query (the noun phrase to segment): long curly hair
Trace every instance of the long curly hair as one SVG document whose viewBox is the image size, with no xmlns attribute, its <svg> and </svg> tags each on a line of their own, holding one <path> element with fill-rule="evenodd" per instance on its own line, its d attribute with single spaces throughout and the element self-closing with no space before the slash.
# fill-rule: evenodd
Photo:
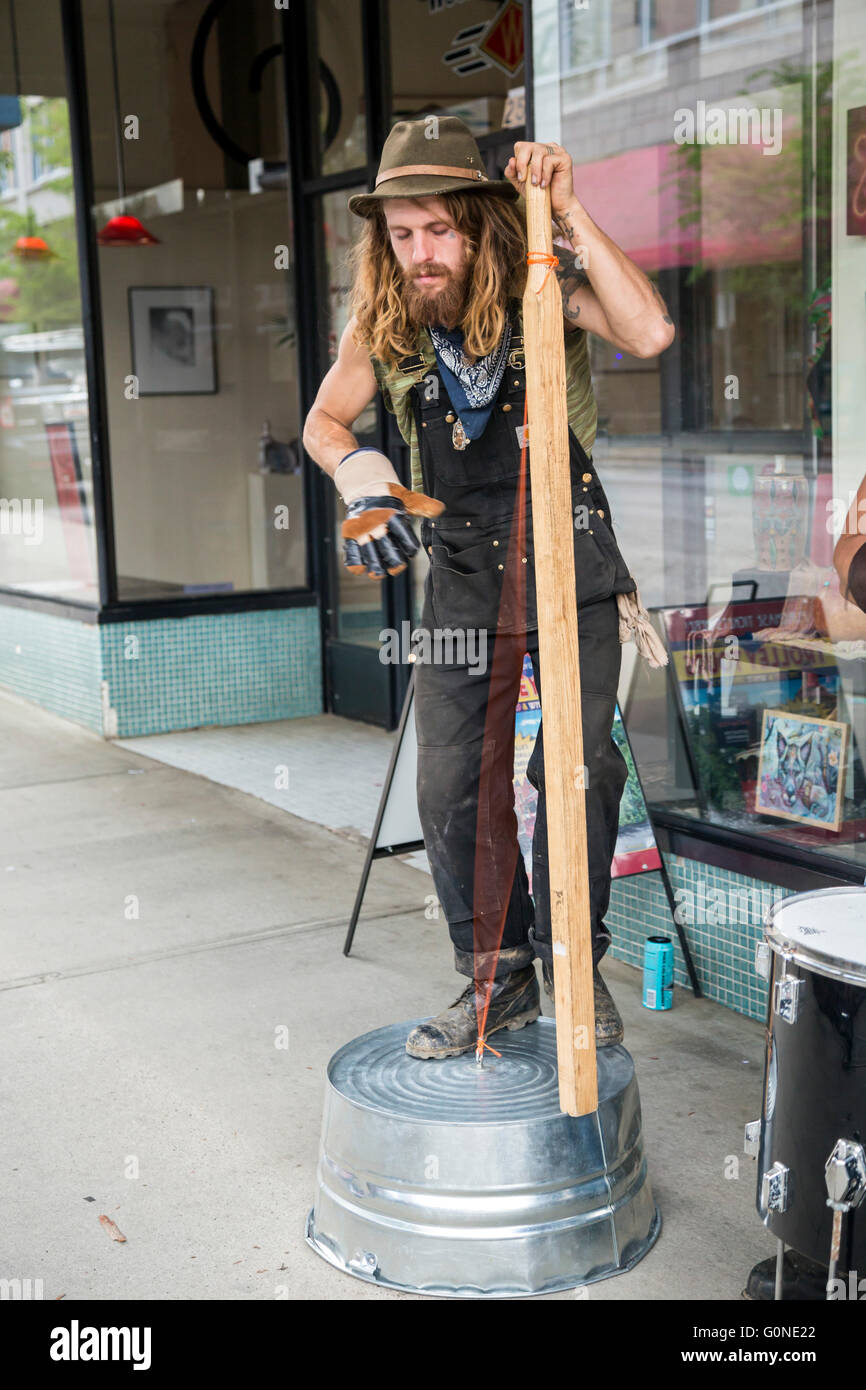
<svg viewBox="0 0 866 1390">
<path fill-rule="evenodd" d="M 479 196 L 472 191 L 437 194 L 457 230 L 467 238 L 469 276 L 465 315 L 460 325 L 464 334 L 464 351 L 470 358 L 484 357 L 496 347 L 504 330 L 509 299 L 522 296 L 526 279 L 526 225 L 522 199 L 511 201 L 495 196 Z M 352 310 L 356 320 L 354 339 L 357 345 L 388 365 L 415 351 L 418 327 L 410 320 L 402 290 L 403 276 L 392 247 L 383 210 L 379 209 L 365 223 L 362 235 L 349 256 L 353 273 Z"/>
</svg>

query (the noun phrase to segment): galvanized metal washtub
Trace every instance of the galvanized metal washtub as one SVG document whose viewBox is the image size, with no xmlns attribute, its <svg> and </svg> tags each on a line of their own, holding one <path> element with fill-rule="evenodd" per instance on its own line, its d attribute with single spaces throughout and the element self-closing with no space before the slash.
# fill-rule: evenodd
<svg viewBox="0 0 866 1390">
<path fill-rule="evenodd" d="M 641 1129 L 640 1103 L 632 1058 L 622 1045 L 598 1051 L 599 1110 L 578 1120 L 560 1113 L 558 1097 L 555 1022 L 542 1018 L 518 1033 L 498 1032 L 490 1040 L 502 1057 L 486 1054 L 483 1068 L 477 1068 L 473 1053 L 443 1061 L 420 1061 L 405 1054 L 405 1039 L 413 1023 L 393 1025 L 367 1033 L 340 1049 L 329 1063 L 315 1205 L 306 1222 L 306 1242 L 334 1266 L 353 1276 L 388 1287 L 450 1297 L 501 1298 L 551 1292 L 601 1280 L 633 1267 L 653 1245 L 662 1227 L 647 1176 Z"/>
</svg>

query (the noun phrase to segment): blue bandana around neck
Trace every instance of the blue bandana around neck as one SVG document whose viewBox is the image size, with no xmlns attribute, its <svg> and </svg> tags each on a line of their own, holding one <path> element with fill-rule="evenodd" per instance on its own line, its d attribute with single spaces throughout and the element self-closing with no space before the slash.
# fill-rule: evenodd
<svg viewBox="0 0 866 1390">
<path fill-rule="evenodd" d="M 438 326 L 428 328 L 439 368 L 448 396 L 464 427 L 467 436 L 471 441 L 481 436 L 489 420 L 505 369 L 512 332 L 511 324 L 507 322 L 499 344 L 490 354 L 469 364 L 463 354 L 464 333 L 459 329 L 449 330 Z"/>
</svg>

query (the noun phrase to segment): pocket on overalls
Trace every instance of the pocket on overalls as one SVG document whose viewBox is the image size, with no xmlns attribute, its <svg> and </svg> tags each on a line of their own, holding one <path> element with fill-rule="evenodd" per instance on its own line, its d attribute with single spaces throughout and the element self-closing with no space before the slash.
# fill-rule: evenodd
<svg viewBox="0 0 866 1390">
<path fill-rule="evenodd" d="M 508 544 L 508 527 L 497 534 L 488 534 L 484 539 L 465 546 L 438 535 L 430 554 L 433 609 L 439 626 L 453 626 L 495 629 L 498 617 Z"/>
<path fill-rule="evenodd" d="M 608 500 L 593 463 L 575 436 L 571 433 L 574 520 L 576 536 L 575 547 L 578 599 L 581 604 L 606 596 L 625 587 L 632 589 L 633 585 L 613 531 Z M 593 548 L 605 563 L 601 566 L 592 554 Z M 579 565 L 584 571 L 583 581 Z"/>
<path fill-rule="evenodd" d="M 587 529 L 575 528 L 574 558 L 576 591 L 578 604 L 585 604 L 609 596 L 613 591 L 617 573 L 616 546 L 603 522 L 599 523 L 596 518 L 589 518 L 596 523 Z"/>
<path fill-rule="evenodd" d="M 475 487 L 516 479 L 520 472 L 520 458 L 516 432 L 513 439 L 511 422 L 518 412 L 510 410 L 503 417 L 502 404 L 496 404 L 483 434 L 476 440 L 470 441 L 463 450 L 454 449 L 452 434 L 457 415 L 453 409 L 440 416 L 427 413 L 423 424 L 425 443 L 432 452 L 434 473 L 449 487 Z"/>
</svg>

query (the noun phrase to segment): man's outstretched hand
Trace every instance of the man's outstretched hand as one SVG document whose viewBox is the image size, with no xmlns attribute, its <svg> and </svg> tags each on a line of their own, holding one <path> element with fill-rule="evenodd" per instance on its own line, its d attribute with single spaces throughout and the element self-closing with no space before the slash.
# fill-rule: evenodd
<svg viewBox="0 0 866 1390">
<path fill-rule="evenodd" d="M 378 494 L 358 497 L 348 505 L 346 518 L 342 525 L 344 565 L 352 573 L 377 578 L 400 573 L 420 547 L 406 515 L 433 517 L 440 515 L 444 509 L 443 504 L 419 492 L 412 492 L 398 483 L 390 483 Z"/>
<path fill-rule="evenodd" d="M 375 448 L 361 448 L 352 451 L 343 458 L 334 474 L 335 485 L 347 507 L 347 514 L 342 526 L 344 564 L 352 573 L 377 578 L 400 573 L 420 547 L 407 518 L 408 514 L 434 518 L 444 512 L 444 504 L 420 492 L 414 492 L 403 486 L 388 457 Z"/>
</svg>

